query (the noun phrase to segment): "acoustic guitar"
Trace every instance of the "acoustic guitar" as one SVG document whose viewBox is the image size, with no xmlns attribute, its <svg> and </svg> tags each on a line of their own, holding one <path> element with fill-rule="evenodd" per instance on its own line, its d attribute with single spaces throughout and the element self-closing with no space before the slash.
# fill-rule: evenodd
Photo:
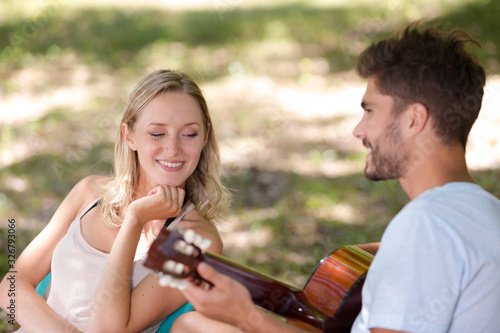
<svg viewBox="0 0 500 333">
<path fill-rule="evenodd" d="M 162 229 L 158 237 L 153 243 L 149 251 L 144 265 L 160 276 L 166 274 L 179 278 L 191 278 L 199 282 L 211 285 L 210 281 L 203 280 L 197 272 L 197 265 L 201 262 L 205 262 L 221 273 L 225 274 L 240 282 L 247 287 L 255 304 L 284 318 L 291 324 L 312 332 L 350 332 L 353 323 L 361 308 L 361 291 L 365 276 L 374 256 L 354 246 L 345 246 L 333 252 L 322 260 L 302 290 L 260 273 L 252 269 L 236 263 L 227 258 L 208 252 L 203 252 L 197 247 L 191 244 L 189 254 L 184 251 L 187 247 L 182 235 L 183 231 Z M 174 272 L 168 267 L 173 262 L 185 265 L 181 271 Z"/>
</svg>

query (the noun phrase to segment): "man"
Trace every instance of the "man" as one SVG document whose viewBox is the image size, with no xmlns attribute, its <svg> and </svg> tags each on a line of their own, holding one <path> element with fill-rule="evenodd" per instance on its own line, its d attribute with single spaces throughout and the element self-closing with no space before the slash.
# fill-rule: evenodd
<svg viewBox="0 0 500 333">
<path fill-rule="evenodd" d="M 373 44 L 361 54 L 357 67 L 358 73 L 368 81 L 361 105 L 365 113 L 353 133 L 367 149 L 365 176 L 372 180 L 398 179 L 402 187 L 412 200 L 391 222 L 383 235 L 379 249 L 368 273 L 363 290 L 363 303 L 361 311 L 353 325 L 352 332 L 497 332 L 500 326 L 500 284 L 497 280 L 500 275 L 500 201 L 477 185 L 467 169 L 465 151 L 467 137 L 480 109 L 485 79 L 484 70 L 465 49 L 466 44 L 475 42 L 466 33 L 456 30 L 448 33 L 440 32 L 435 28 L 423 28 L 418 24 L 413 24 L 394 36 Z M 203 264 L 198 267 L 200 275 L 214 283 L 214 288 L 206 290 L 191 284 L 183 293 L 198 311 L 193 317 L 203 315 L 248 332 L 304 332 L 299 329 L 262 313 L 250 300 L 249 292 L 237 282 Z M 186 317 L 178 325 L 195 324 L 192 328 L 196 332 L 197 322 Z"/>
</svg>

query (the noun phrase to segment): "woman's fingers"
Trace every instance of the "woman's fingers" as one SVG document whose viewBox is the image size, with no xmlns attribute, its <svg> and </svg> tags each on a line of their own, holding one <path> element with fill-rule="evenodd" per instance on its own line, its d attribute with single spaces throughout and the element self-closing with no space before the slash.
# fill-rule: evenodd
<svg viewBox="0 0 500 333">
<path fill-rule="evenodd" d="M 185 191 L 181 188 L 165 185 L 159 185 L 149 191 L 148 195 L 146 197 L 138 199 L 131 204 L 134 206 L 134 211 L 140 215 L 144 223 L 150 220 L 159 219 L 165 219 L 171 217 L 175 217 L 179 215 L 182 209 L 185 193 Z"/>
</svg>

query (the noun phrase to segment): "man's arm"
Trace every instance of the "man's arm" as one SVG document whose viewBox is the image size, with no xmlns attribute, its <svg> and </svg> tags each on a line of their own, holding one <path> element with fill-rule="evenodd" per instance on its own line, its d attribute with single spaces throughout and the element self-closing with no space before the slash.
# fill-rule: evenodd
<svg viewBox="0 0 500 333">
<path fill-rule="evenodd" d="M 184 295 L 197 311 L 212 319 L 232 325 L 244 332 L 252 332 L 256 333 L 265 332 L 304 333 L 307 332 L 282 321 L 265 313 L 261 310 L 253 303 L 249 292 L 242 284 L 227 276 L 219 273 L 207 264 L 201 262 L 198 266 L 198 273 L 205 279 L 212 282 L 214 286 L 208 290 L 199 287 L 192 283 L 183 291 Z"/>
<path fill-rule="evenodd" d="M 357 247 L 375 256 L 379 248 L 380 242 L 373 242 L 375 243 L 370 243 L 360 244 L 354 245 Z"/>
</svg>

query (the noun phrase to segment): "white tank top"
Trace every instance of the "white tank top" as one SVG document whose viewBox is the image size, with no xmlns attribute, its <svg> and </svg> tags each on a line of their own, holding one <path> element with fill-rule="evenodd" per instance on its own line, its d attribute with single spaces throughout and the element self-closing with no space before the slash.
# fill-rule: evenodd
<svg viewBox="0 0 500 333">
<path fill-rule="evenodd" d="M 85 239 L 81 231 L 81 218 L 97 203 L 98 199 L 85 208 L 82 212 L 71 224 L 66 234 L 57 245 L 52 256 L 51 269 L 52 275 L 50 289 L 47 301 L 48 305 L 61 317 L 72 324 L 84 333 L 86 328 L 95 292 L 109 255 L 94 248 Z M 131 290 L 136 287 L 151 271 L 143 266 L 149 248 L 138 248 L 135 255 L 132 271 Z M 191 210 L 195 207 L 193 203 L 182 210 L 182 213 L 168 226 L 168 230 L 175 227 L 180 220 Z M 142 332 L 155 332 L 161 323 L 147 329 Z"/>
</svg>

